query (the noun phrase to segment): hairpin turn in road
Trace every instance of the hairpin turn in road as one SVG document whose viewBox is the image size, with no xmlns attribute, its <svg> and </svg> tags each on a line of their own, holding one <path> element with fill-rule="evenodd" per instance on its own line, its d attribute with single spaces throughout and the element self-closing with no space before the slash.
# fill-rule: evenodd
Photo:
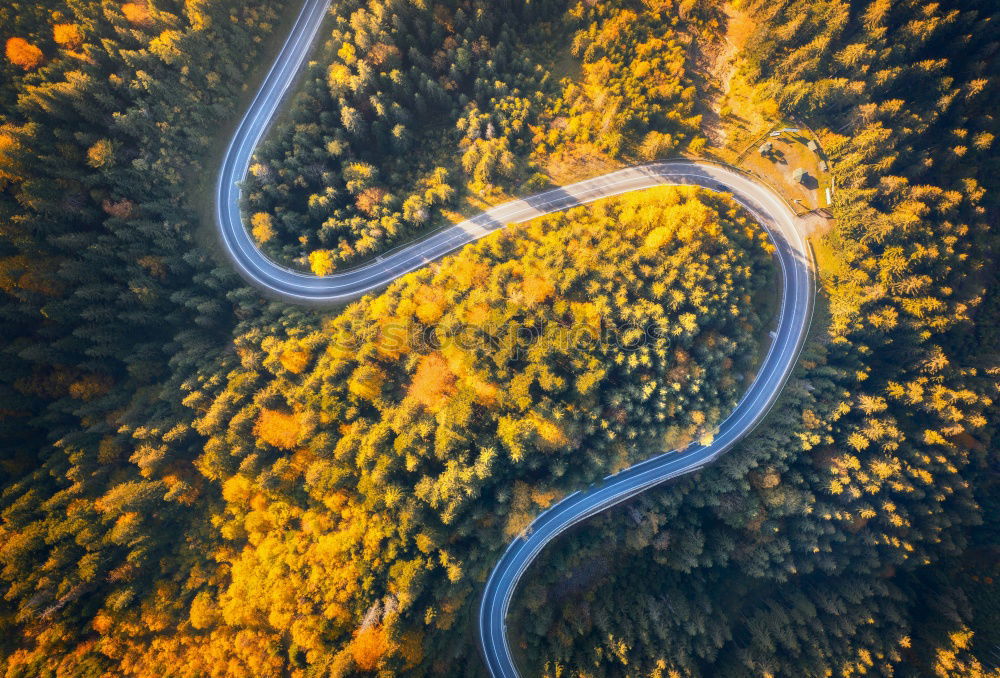
<svg viewBox="0 0 1000 678">
<path fill-rule="evenodd" d="M 261 252 L 242 222 L 240 184 L 247 174 L 254 150 L 267 130 L 317 35 L 331 0 L 306 0 L 289 36 L 255 98 L 241 120 L 226 153 L 217 184 L 216 199 L 217 223 L 225 250 L 239 272 L 253 284 L 290 301 L 341 302 L 381 288 L 405 274 L 511 223 L 518 223 L 611 196 L 661 185 L 693 185 L 731 194 L 766 229 L 774 245 L 782 276 L 781 304 L 774 338 L 752 384 L 731 414 L 720 425 L 712 442 L 667 452 L 655 451 L 652 457 L 582 491 L 571 494 L 539 515 L 528 529 L 508 546 L 487 580 L 478 615 L 478 635 L 483 659 L 494 678 L 514 678 L 519 675 L 507 640 L 505 618 L 520 578 L 545 545 L 570 527 L 649 488 L 708 465 L 755 428 L 774 405 L 797 360 L 811 320 L 814 288 L 811 254 L 795 216 L 770 189 L 736 170 L 708 162 L 681 160 L 635 166 L 496 206 L 466 221 L 448 227 L 388 253 L 367 264 L 322 278 L 280 266 Z"/>
</svg>

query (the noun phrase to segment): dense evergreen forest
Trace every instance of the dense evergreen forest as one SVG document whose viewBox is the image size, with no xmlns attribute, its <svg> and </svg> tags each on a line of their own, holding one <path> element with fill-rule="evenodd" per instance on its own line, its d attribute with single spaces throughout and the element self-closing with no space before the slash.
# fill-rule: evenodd
<svg viewBox="0 0 1000 678">
<path fill-rule="evenodd" d="M 758 226 L 727 198 L 688 189 L 656 189 L 512 227 L 340 311 L 318 311 L 266 301 L 241 281 L 210 243 L 200 204 L 221 143 L 282 16 L 297 8 L 272 0 L 12 0 L 0 6 L 0 351 L 0 655 L 6 676 L 214 676 L 481 675 L 470 619 L 486 575 L 506 542 L 557 497 L 657 451 L 707 436 L 736 401 L 763 345 L 774 284 L 767 244 Z M 533 568 L 508 620 L 522 664 L 545 676 L 997 676 L 1000 627 L 997 280 L 999 11 L 991 0 L 788 0 L 723 4 L 715 0 L 480 0 L 335 2 L 323 39 L 285 115 L 261 147 L 248 183 L 246 213 L 258 241 L 274 257 L 326 274 L 505 195 L 525 193 L 589 168 L 688 153 L 733 158 L 753 115 L 798 117 L 817 129 L 836 179 L 835 221 L 814 238 L 823 287 L 812 338 L 777 408 L 758 431 L 713 467 L 643 495 L 563 536 Z M 700 60 L 724 43 L 735 47 L 718 121 L 705 105 L 712 77 Z"/>
</svg>

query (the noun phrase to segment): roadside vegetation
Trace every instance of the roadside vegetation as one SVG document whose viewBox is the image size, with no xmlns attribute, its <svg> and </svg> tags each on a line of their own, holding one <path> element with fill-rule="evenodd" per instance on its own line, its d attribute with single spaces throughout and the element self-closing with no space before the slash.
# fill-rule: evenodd
<svg viewBox="0 0 1000 678">
<path fill-rule="evenodd" d="M 836 180 L 835 220 L 816 241 L 823 279 L 819 322 L 825 324 L 767 425 L 719 464 L 588 524 L 548 552 L 519 599 L 523 607 L 509 626 L 526 649 L 525 666 L 544 666 L 546 675 L 661 675 L 665 676 L 822 675 L 994 676 L 998 574 L 997 491 L 997 288 L 994 264 L 998 197 L 996 43 L 991 30 L 999 19 L 990 3 L 970 2 L 957 6 L 796 0 L 745 8 L 759 17 L 758 28 L 736 60 L 743 89 L 732 90 L 729 137 L 736 147 L 743 123 L 776 110 L 808 120 L 819 132 Z"/>
<path fill-rule="evenodd" d="M 471 626 L 477 597 L 497 555 L 540 509 L 582 485 L 663 449 L 710 435 L 746 385 L 766 323 L 757 313 L 775 281 L 762 233 L 727 198 L 682 188 L 642 192 L 503 231 L 338 312 L 324 312 L 267 302 L 193 239 L 199 220 L 188 187 L 213 171 L 203 154 L 234 111 L 248 68 L 287 5 L 267 0 L 53 0 L 0 6 L 0 501 L 0 663 L 6 675 L 248 676 L 482 675 Z M 816 0 L 720 4 L 714 0 L 351 2 L 341 3 L 296 98 L 257 156 L 245 206 L 255 235 L 273 257 L 326 274 L 484 204 L 609 166 L 688 152 L 731 158 L 775 119 L 805 119 L 817 131 L 837 187 L 832 221 L 821 220 L 815 241 L 822 286 L 812 341 L 771 418 L 717 465 L 644 495 L 566 534 L 532 567 L 508 625 L 524 667 L 545 676 L 995 676 L 998 606 L 997 452 L 998 312 L 995 253 L 999 187 L 996 8 L 986 0 L 946 3 Z M 749 37 L 731 51 L 732 67 L 704 70 L 697 57 L 718 44 L 736 15 Z M 728 78 L 708 112 L 703 95 L 715 73 Z"/>
<path fill-rule="evenodd" d="M 321 47 L 287 113 L 259 148 L 246 183 L 245 218 L 258 244 L 273 258 L 323 276 L 351 265 L 509 194 L 533 193 L 550 183 L 548 167 L 595 155 L 620 163 L 625 158 L 654 159 L 686 150 L 697 152 L 704 144 L 694 110 L 695 87 L 687 79 L 681 30 L 708 25 L 710 11 L 691 9 L 681 21 L 670 3 L 517 2 L 502 10 L 487 1 L 435 5 L 431 11 L 414 3 L 353 1 L 335 4 L 332 34 Z M 554 62 L 577 62 L 576 77 L 557 78 L 552 71 Z"/>
<path fill-rule="evenodd" d="M 433 268 L 414 273 L 317 328 L 297 327 L 278 337 L 249 322 L 236 339 L 237 354 L 221 367 L 226 380 L 207 382 L 184 397 L 197 415 L 193 427 L 208 440 L 196 466 L 223 497 L 213 511 L 222 550 L 206 568 L 221 575 L 198 593 L 205 606 L 223 613 L 215 623 L 241 627 L 263 618 L 276 643 L 289 632 L 282 620 L 295 615 L 290 637 L 314 668 L 338 675 L 376 665 L 388 672 L 446 672 L 450 655 L 475 663 L 475 649 L 465 641 L 481 584 L 507 541 L 521 533 L 538 511 L 572 490 L 644 458 L 650 448 L 671 447 L 711 437 L 714 427 L 735 404 L 754 360 L 752 336 L 760 324 L 748 299 L 771 283 L 771 262 L 764 233 L 730 202 L 689 190 L 656 189 L 542 219 L 492 235 Z M 380 637 L 382 652 L 372 657 L 369 635 Z"/>
</svg>

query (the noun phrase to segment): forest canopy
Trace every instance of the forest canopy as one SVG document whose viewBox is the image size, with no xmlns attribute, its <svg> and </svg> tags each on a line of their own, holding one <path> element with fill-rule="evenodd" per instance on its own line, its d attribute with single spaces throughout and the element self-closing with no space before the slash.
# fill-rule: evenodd
<svg viewBox="0 0 1000 678">
<path fill-rule="evenodd" d="M 702 13 L 691 11 L 682 22 L 669 3 L 514 2 L 501 9 L 485 1 L 435 5 L 433 11 L 411 2 L 350 2 L 336 4 L 332 32 L 309 67 L 304 87 L 295 95 L 290 111 L 259 147 L 246 183 L 245 220 L 253 222 L 256 242 L 273 258 L 324 276 L 445 222 L 459 211 L 490 202 L 519 187 L 529 192 L 548 183 L 543 166 L 549 154 L 581 146 L 615 157 L 661 158 L 684 149 L 696 152 L 704 144 L 693 102 L 695 88 L 686 77 L 681 26 L 702 26 Z M 554 59 L 580 59 L 580 79 L 556 79 L 550 69 Z M 570 55 L 557 50 L 563 44 L 571 45 Z"/>
<path fill-rule="evenodd" d="M 280 635 L 295 610 L 292 639 L 315 666 L 340 674 L 346 666 L 364 667 L 357 645 L 371 645 L 370 628 L 385 636 L 378 667 L 392 672 L 443 669 L 442 658 L 458 650 L 456 632 L 468 622 L 479 588 L 504 542 L 522 531 L 536 512 L 571 490 L 643 458 L 653 449 L 668 450 L 708 436 L 740 395 L 755 360 L 755 333 L 761 328 L 752 302 L 757 293 L 774 294 L 766 235 L 731 202 L 689 189 L 663 188 L 580 208 L 497 233 L 436 266 L 405 277 L 380 296 L 364 300 L 313 332 L 290 331 L 285 339 L 250 331 L 237 339 L 238 362 L 229 368 L 225 382 L 193 388 L 184 401 L 198 413 L 193 427 L 208 440 L 196 467 L 223 492 L 214 525 L 226 545 L 216 556 L 217 585 L 200 588 L 221 614 L 220 624 L 242 626 L 259 617 L 272 620 L 269 632 Z"/>
<path fill-rule="evenodd" d="M 710 436 L 752 376 L 757 349 L 765 345 L 775 280 L 764 233 L 728 198 L 689 189 L 647 191 L 509 228 L 343 309 L 299 308 L 261 298 L 216 250 L 203 204 L 227 134 L 297 8 L 275 0 L 48 0 L 0 4 L 0 653 L 5 675 L 252 676 L 483 675 L 470 622 L 483 582 L 503 546 L 557 498 L 660 450 Z M 822 147 L 836 185 L 832 217 L 808 220 L 821 280 L 817 312 L 803 358 L 768 420 L 718 463 L 591 520 L 544 551 L 515 597 L 508 626 L 523 665 L 544 676 L 996 676 L 991 653 L 1000 642 L 997 405 L 998 56 L 997 7 L 988 0 L 572 1 L 354 0 L 335 3 L 314 56 L 284 117 L 259 149 L 247 184 L 246 223 L 269 256 L 325 275 L 503 198 L 632 163 L 685 153 L 732 162 L 775 124 L 809 125 Z"/>
</svg>

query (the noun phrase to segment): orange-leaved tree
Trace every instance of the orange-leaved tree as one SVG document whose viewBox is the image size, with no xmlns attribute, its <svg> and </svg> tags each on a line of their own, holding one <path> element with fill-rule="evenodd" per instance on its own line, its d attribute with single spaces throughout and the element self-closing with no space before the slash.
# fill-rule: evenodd
<svg viewBox="0 0 1000 678">
<path fill-rule="evenodd" d="M 26 71 L 32 70 L 41 65 L 44 60 L 44 55 L 40 49 L 23 38 L 17 37 L 12 37 L 7 40 L 6 45 L 6 57 L 10 62 Z"/>
</svg>

